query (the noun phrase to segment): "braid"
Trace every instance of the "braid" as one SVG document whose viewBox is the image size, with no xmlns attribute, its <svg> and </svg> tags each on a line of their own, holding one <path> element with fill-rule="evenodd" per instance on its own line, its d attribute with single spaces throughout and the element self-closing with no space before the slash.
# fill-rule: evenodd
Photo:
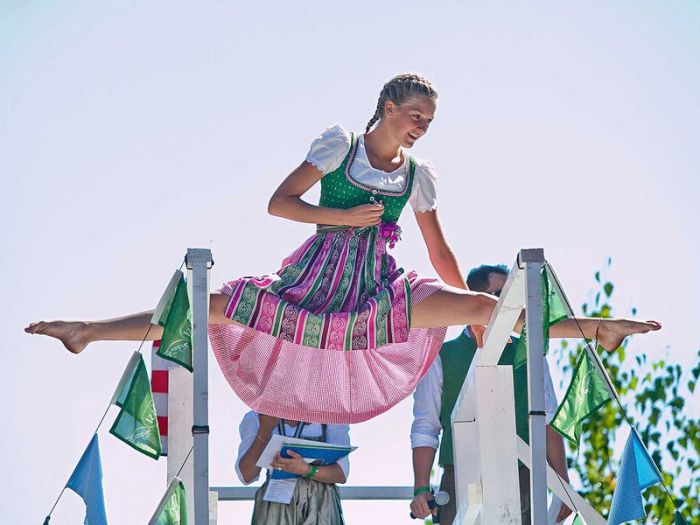
<svg viewBox="0 0 700 525">
<path fill-rule="evenodd" d="M 416 73 L 404 73 L 396 76 L 386 83 L 381 90 L 376 109 L 374 114 L 367 124 L 366 132 L 369 132 L 373 125 L 384 116 L 384 109 L 385 103 L 389 100 L 398 105 L 403 104 L 410 96 L 424 96 L 434 100 L 437 99 L 437 93 L 430 81 Z"/>
<path fill-rule="evenodd" d="M 374 115 L 372 117 L 367 124 L 365 132 L 368 133 L 372 127 L 382 116 L 384 103 L 385 101 L 381 95 L 380 95 Z"/>
</svg>

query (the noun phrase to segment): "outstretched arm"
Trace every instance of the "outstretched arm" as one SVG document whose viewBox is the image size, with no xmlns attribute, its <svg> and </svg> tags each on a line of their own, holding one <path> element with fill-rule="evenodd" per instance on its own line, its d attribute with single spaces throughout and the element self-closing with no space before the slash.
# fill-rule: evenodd
<svg viewBox="0 0 700 525">
<path fill-rule="evenodd" d="M 424 212 L 416 212 L 415 216 L 428 250 L 431 262 L 441 279 L 447 284 L 462 290 L 468 290 L 465 280 L 460 270 L 456 257 L 447 243 L 441 228 L 436 210 Z M 473 334 L 479 347 L 483 346 L 486 327 L 478 323 L 474 323 L 472 318 L 470 322 Z M 490 315 L 493 304 L 487 306 Z M 415 311 L 414 322 L 418 318 Z"/>
<path fill-rule="evenodd" d="M 464 278 L 460 270 L 455 256 L 448 244 L 441 228 L 436 210 L 424 212 L 415 212 L 417 222 L 428 250 L 430 261 L 441 279 L 447 284 L 460 289 L 467 289 Z"/>
<path fill-rule="evenodd" d="M 323 173 L 310 163 L 304 160 L 280 185 L 273 194 L 268 205 L 268 212 L 273 215 L 299 222 L 336 226 L 350 226 L 359 227 L 370 226 L 378 224 L 384 209 L 382 205 L 376 204 L 368 204 L 346 209 L 340 209 L 317 206 L 308 203 L 301 198 L 307 191 L 323 177 Z"/>
</svg>

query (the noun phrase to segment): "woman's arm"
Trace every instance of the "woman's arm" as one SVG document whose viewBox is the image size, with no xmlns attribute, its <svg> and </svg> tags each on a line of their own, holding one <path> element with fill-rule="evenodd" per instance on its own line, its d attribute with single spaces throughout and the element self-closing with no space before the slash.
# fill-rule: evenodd
<svg viewBox="0 0 700 525">
<path fill-rule="evenodd" d="M 271 438 L 273 431 L 277 424 L 278 419 L 260 414 L 258 417 L 260 423 L 253 441 L 248 449 L 241 458 L 238 465 L 239 470 L 244 479 L 244 483 L 249 483 L 259 476 L 261 469 L 256 463 Z"/>
<path fill-rule="evenodd" d="M 273 215 L 299 222 L 325 225 L 362 227 L 375 225 L 379 223 L 383 212 L 383 206 L 378 204 L 368 204 L 346 209 L 340 209 L 316 206 L 305 202 L 301 197 L 315 184 L 322 178 L 323 173 L 310 163 L 305 161 L 284 180 L 273 194 L 268 205 L 268 212 Z"/>
<path fill-rule="evenodd" d="M 436 210 L 424 212 L 415 212 L 416 219 L 429 253 L 430 260 L 432 264 L 439 276 L 445 283 L 460 289 L 468 289 L 466 285 L 465 280 L 460 270 L 455 256 L 451 249 L 448 245 L 441 228 Z"/>
</svg>

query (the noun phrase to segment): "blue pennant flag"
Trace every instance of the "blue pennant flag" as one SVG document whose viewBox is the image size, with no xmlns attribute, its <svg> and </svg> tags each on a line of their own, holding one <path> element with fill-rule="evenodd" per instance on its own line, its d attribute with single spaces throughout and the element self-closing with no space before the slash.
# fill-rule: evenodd
<svg viewBox="0 0 700 525">
<path fill-rule="evenodd" d="M 641 491 L 662 481 L 660 474 L 636 430 L 632 428 L 623 452 L 619 472 L 608 519 L 608 525 L 616 525 L 629 521 L 646 517 Z"/>
<path fill-rule="evenodd" d="M 107 525 L 102 480 L 102 470 L 97 433 L 95 434 L 89 444 L 69 480 L 66 486 L 76 492 L 84 501 L 86 505 L 86 516 L 83 525 Z"/>
</svg>

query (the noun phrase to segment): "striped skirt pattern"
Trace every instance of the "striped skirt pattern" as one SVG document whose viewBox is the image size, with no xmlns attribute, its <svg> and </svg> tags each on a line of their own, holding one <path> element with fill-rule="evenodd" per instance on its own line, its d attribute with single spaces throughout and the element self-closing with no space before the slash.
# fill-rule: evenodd
<svg viewBox="0 0 700 525">
<path fill-rule="evenodd" d="M 404 273 L 386 251 L 386 241 L 379 236 L 377 227 L 361 228 L 333 228 L 317 233 L 283 261 L 281 269 L 272 275 L 242 278 L 225 284 L 221 292 L 231 296 L 225 314 L 237 324 L 210 325 L 209 331 L 213 349 L 224 375 L 238 396 L 256 412 L 287 419 L 330 424 L 357 423 L 380 414 L 410 394 L 437 354 L 444 338 L 445 329 L 410 329 L 411 307 L 443 286 L 440 281 L 418 277 L 414 272 Z"/>
</svg>

